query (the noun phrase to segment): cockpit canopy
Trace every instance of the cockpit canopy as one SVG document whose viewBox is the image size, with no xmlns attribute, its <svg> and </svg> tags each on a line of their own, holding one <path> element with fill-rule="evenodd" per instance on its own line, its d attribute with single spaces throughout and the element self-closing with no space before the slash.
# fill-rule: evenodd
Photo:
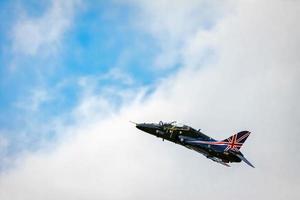
<svg viewBox="0 0 300 200">
<path fill-rule="evenodd" d="M 169 122 L 165 122 L 161 121 L 160 120 L 159 125 L 163 126 L 161 125 L 170 125 L 177 126 L 177 122 L 175 121 Z"/>
<path fill-rule="evenodd" d="M 160 126 L 174 126 L 178 128 L 192 128 L 188 126 L 181 123 L 177 123 L 176 121 L 169 122 L 165 122 L 161 121 L 159 123 Z"/>
</svg>

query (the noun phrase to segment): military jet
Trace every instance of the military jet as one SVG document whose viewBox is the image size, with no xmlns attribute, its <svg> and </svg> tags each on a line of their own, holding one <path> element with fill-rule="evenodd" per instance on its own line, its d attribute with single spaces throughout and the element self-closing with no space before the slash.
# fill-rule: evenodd
<svg viewBox="0 0 300 200">
<path fill-rule="evenodd" d="M 228 163 L 245 161 L 245 163 L 254 168 L 254 167 L 244 156 L 240 151 L 240 149 L 250 134 L 250 131 L 243 131 L 239 132 L 232 136 L 224 140 L 216 140 L 204 134 L 200 130 L 196 130 L 189 126 L 177 124 L 176 122 L 166 123 L 160 121 L 158 124 L 154 123 L 137 123 L 133 122 L 136 126 L 136 128 L 153 135 L 162 138 L 162 140 L 167 140 L 183 146 L 196 151 L 202 154 L 208 158 L 212 160 L 225 166 L 230 167 Z"/>
</svg>

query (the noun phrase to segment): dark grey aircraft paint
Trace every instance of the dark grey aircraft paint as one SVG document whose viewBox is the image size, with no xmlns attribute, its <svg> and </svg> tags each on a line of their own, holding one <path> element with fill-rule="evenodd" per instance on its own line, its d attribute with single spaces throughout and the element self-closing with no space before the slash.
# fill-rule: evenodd
<svg viewBox="0 0 300 200">
<path fill-rule="evenodd" d="M 250 131 L 242 131 L 224 140 L 218 141 L 204 134 L 199 130 L 193 129 L 192 127 L 185 125 L 176 125 L 176 122 L 167 123 L 159 122 L 158 124 L 154 123 L 135 123 L 137 128 L 143 131 L 158 137 L 175 143 L 198 152 L 202 154 L 208 158 L 214 161 L 229 167 L 228 163 L 235 162 L 239 162 L 243 161 L 252 167 L 254 167 L 243 155 L 240 151 L 240 149 L 250 134 Z"/>
</svg>

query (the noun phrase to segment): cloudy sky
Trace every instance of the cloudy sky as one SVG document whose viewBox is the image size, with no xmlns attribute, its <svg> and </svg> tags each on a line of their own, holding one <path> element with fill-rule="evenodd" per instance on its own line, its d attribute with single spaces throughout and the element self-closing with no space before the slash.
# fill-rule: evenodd
<svg viewBox="0 0 300 200">
<path fill-rule="evenodd" d="M 300 163 L 299 147 L 300 133 L 300 56 L 300 0 L 264 1 L 245 1 L 177 0 L 149 1 L 145 0 L 95 1 L 69 0 L 21 1 L 0 1 L 0 199 L 14 200 L 63 199 L 191 199 L 232 197 L 236 199 L 299 199 L 300 179 L 299 167 Z M 243 129 L 253 132 L 241 150 L 257 168 L 251 168 L 244 163 L 233 164 L 228 168 L 208 160 L 200 154 L 140 132 L 128 120 L 139 122 L 178 121 L 192 126 L 217 139 L 223 139 Z"/>
</svg>

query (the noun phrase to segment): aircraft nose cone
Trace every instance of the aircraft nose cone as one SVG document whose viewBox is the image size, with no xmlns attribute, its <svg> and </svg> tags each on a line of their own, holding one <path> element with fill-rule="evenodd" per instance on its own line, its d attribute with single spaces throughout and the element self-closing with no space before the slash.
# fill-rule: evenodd
<svg viewBox="0 0 300 200">
<path fill-rule="evenodd" d="M 146 127 L 145 124 L 136 124 L 136 128 L 140 129 L 141 130 L 145 130 Z"/>
<path fill-rule="evenodd" d="M 136 124 L 136 128 L 140 129 L 141 127 L 141 125 L 140 124 Z"/>
<path fill-rule="evenodd" d="M 136 124 L 136 128 L 137 128 L 143 131 L 151 134 L 155 134 L 156 130 L 156 126 L 152 124 L 142 123 L 140 124 Z"/>
</svg>

